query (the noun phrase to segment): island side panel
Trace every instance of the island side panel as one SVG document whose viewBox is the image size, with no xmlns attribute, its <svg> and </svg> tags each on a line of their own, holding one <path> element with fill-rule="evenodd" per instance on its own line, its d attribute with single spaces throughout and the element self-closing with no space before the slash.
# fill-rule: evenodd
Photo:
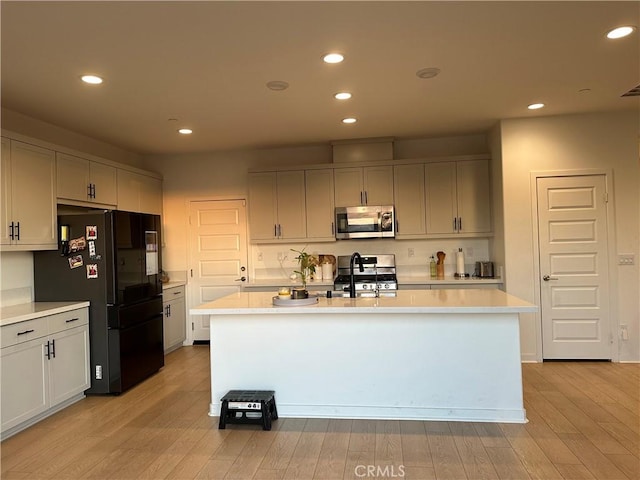
<svg viewBox="0 0 640 480">
<path fill-rule="evenodd" d="M 413 419 L 512 422 L 526 422 L 523 405 L 518 314 L 427 314 L 421 313 L 393 314 L 330 314 L 266 314 L 226 314 L 210 316 L 211 338 L 211 390 L 210 415 L 219 416 L 221 398 L 231 389 L 256 389 L 275 390 L 279 416 L 286 417 Z"/>
</svg>

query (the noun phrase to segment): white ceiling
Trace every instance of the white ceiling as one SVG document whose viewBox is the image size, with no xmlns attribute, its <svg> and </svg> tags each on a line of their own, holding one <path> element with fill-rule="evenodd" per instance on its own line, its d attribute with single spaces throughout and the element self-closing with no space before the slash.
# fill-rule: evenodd
<svg viewBox="0 0 640 480">
<path fill-rule="evenodd" d="M 615 42 L 604 38 L 610 28 L 625 24 L 640 26 L 640 2 L 68 2 L 1 2 L 2 106 L 141 154 L 188 152 L 323 143 L 340 139 L 391 136 L 398 138 L 429 137 L 485 132 L 497 119 L 638 108 L 638 98 L 620 96 L 640 83 L 640 32 Z M 347 59 L 339 65 L 324 65 L 320 56 L 330 51 L 341 51 Z M 78 78 L 85 73 L 104 75 L 105 83 L 97 88 L 80 83 Z M 418 79 L 416 71 L 425 67 L 439 67 L 441 74 L 432 80 Z M 271 79 L 289 82 L 289 89 L 275 93 L 264 86 Z M 341 103 L 331 96 L 342 89 L 353 92 L 353 99 Z M 539 100 L 549 106 L 532 113 L 525 106 Z M 175 130 L 183 125 L 194 129 L 193 136 L 179 136 Z M 359 123 L 347 127 L 340 122 L 345 116 L 357 116 Z"/>
</svg>

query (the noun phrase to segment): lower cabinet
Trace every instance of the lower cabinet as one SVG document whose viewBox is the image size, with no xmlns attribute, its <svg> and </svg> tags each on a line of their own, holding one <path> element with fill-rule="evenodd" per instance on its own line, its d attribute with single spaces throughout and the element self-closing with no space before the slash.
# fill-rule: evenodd
<svg viewBox="0 0 640 480">
<path fill-rule="evenodd" d="M 2 438 L 9 436 L 29 426 L 42 418 L 83 397 L 83 393 L 90 385 L 88 314 L 87 307 L 6 326 L 0 329 L 3 347 L 0 352 L 2 387 L 0 395 L 1 408 L 1 426 Z"/>
<path fill-rule="evenodd" d="M 186 338 L 186 318 L 185 289 L 184 285 L 174 287 L 163 289 L 164 335 L 164 352 L 167 353 L 181 347 Z"/>
</svg>

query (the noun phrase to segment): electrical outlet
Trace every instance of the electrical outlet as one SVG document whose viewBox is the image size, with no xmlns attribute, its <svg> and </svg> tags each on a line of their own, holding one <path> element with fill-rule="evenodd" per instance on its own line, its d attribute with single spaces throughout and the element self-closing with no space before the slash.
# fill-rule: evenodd
<svg viewBox="0 0 640 480">
<path fill-rule="evenodd" d="M 408 257 L 414 257 L 415 254 L 414 249 L 415 248 L 408 248 Z"/>
<path fill-rule="evenodd" d="M 102 379 L 102 366 L 100 365 L 96 365 L 95 370 L 95 378 L 98 380 Z"/>
<path fill-rule="evenodd" d="M 628 340 L 629 338 L 628 331 L 628 327 L 626 324 L 622 324 L 621 326 L 620 324 L 620 338 L 623 340 Z"/>
<path fill-rule="evenodd" d="M 632 253 L 627 253 L 625 254 L 618 254 L 618 264 L 626 266 L 635 264 L 635 255 Z"/>
<path fill-rule="evenodd" d="M 262 252 L 258 252 L 258 253 L 257 257 L 258 261 L 262 261 L 263 259 L 263 254 Z"/>
<path fill-rule="evenodd" d="M 284 256 L 283 252 L 278 252 L 277 256 L 277 260 L 280 262 L 282 262 L 284 260 Z"/>
<path fill-rule="evenodd" d="M 474 254 L 474 251 L 473 247 L 466 247 L 466 254 L 467 258 L 472 258 Z"/>
</svg>

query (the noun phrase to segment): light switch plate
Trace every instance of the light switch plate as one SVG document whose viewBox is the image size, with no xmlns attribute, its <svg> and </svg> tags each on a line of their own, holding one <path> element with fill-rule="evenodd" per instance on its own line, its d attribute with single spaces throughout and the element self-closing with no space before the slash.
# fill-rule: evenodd
<svg viewBox="0 0 640 480">
<path fill-rule="evenodd" d="M 634 265 L 635 263 L 635 254 L 631 253 L 628 253 L 624 254 L 618 254 L 618 265 L 623 265 L 625 266 L 630 265 Z"/>
</svg>

